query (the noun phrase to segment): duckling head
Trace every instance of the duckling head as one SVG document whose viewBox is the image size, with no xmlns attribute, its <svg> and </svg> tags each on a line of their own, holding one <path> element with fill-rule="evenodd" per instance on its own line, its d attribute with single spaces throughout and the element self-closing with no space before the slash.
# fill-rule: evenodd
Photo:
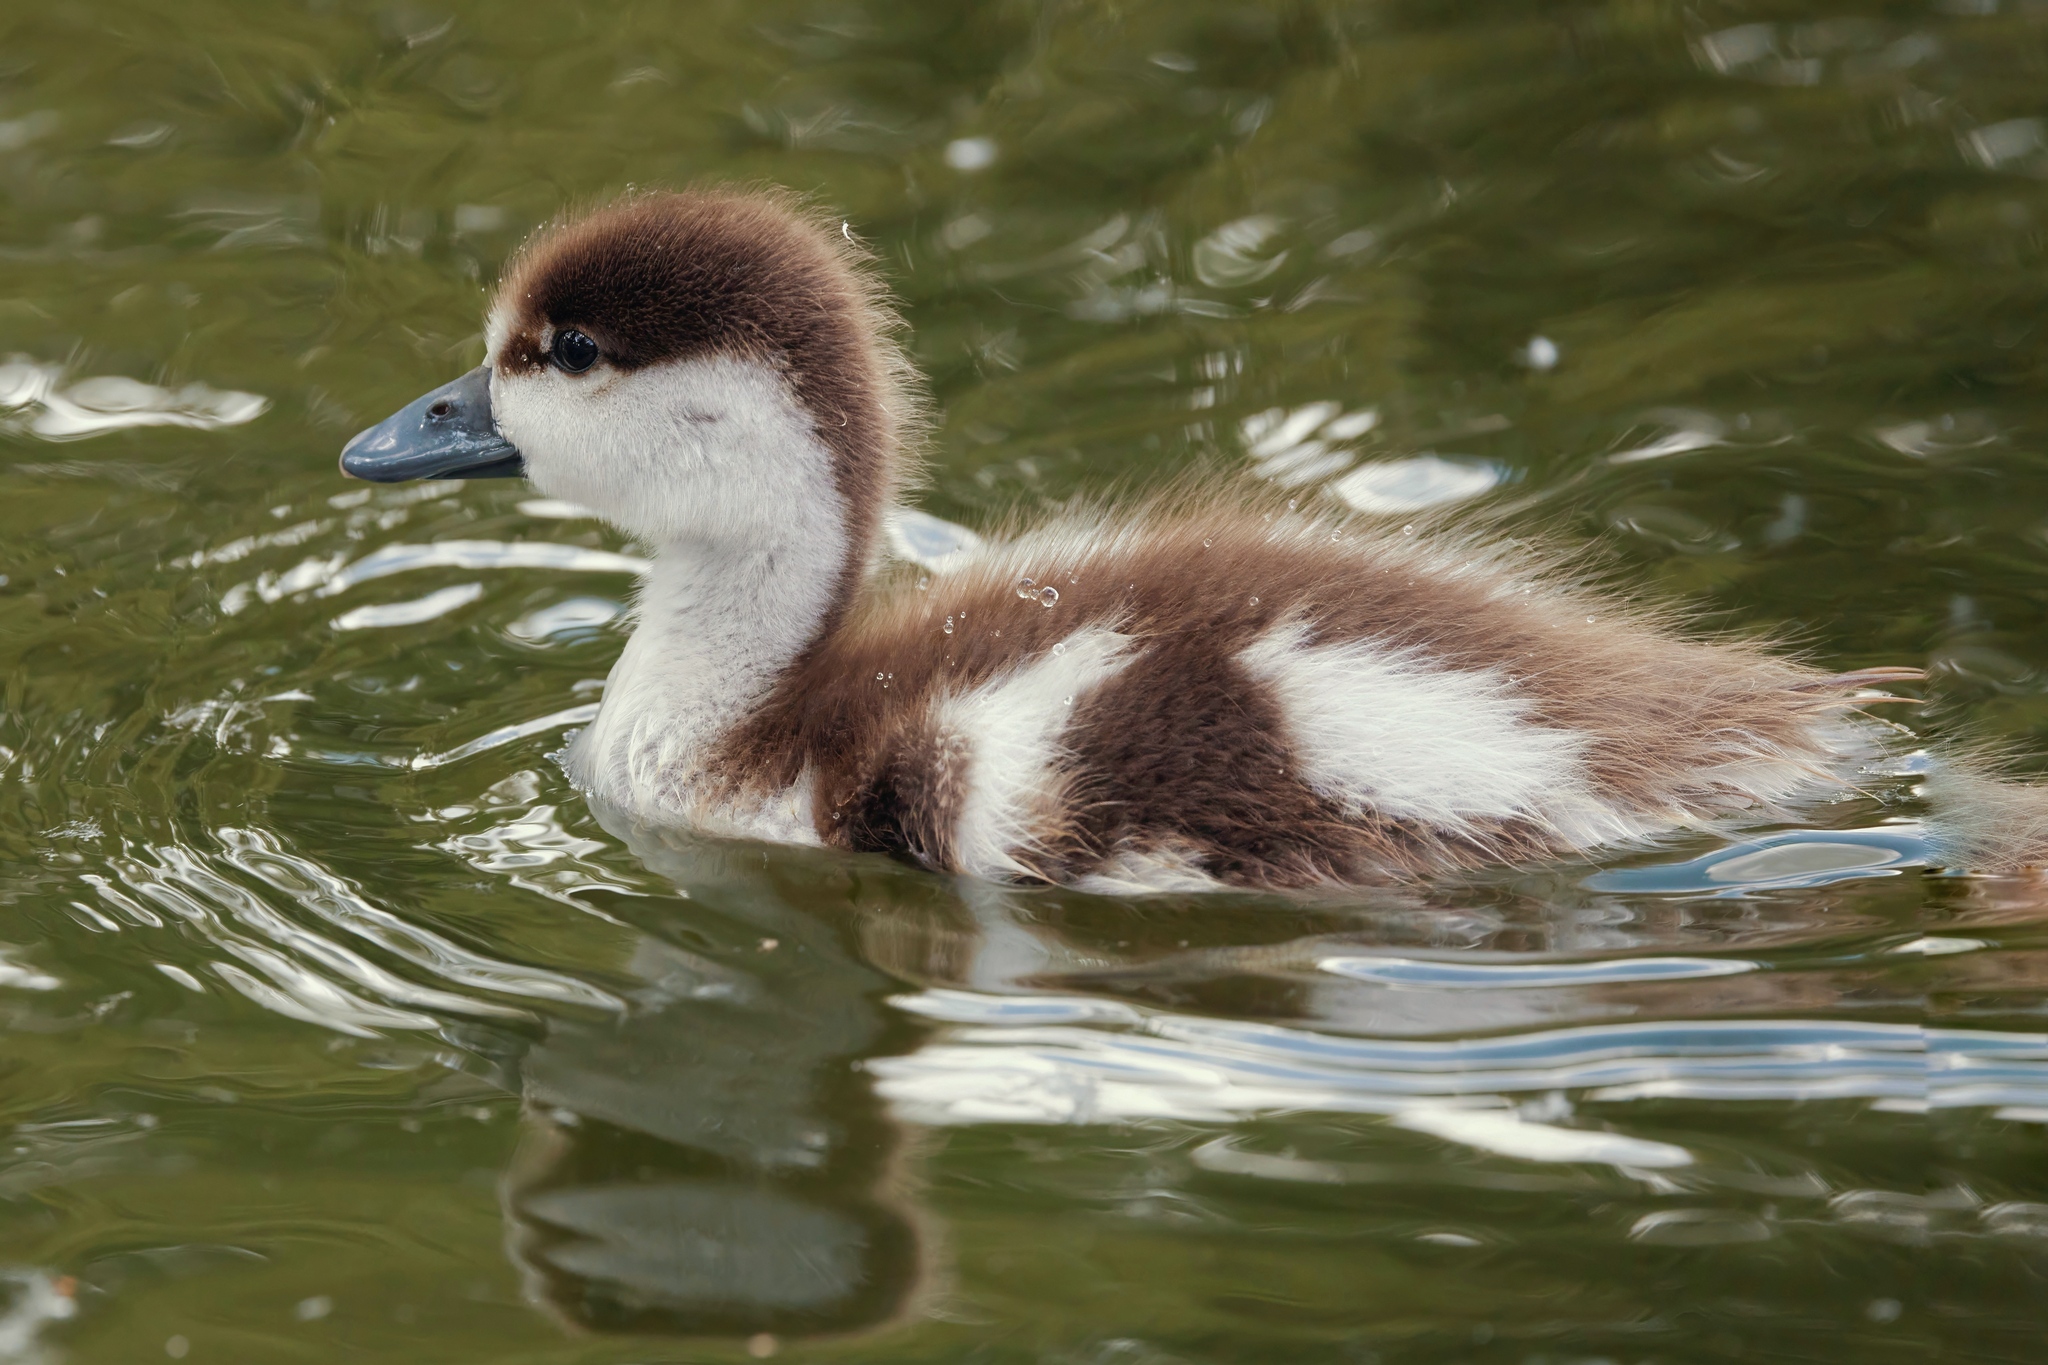
<svg viewBox="0 0 2048 1365">
<path fill-rule="evenodd" d="M 635 194 L 541 229 L 509 263 L 487 312 L 485 364 L 355 437 L 341 455 L 344 473 L 374 481 L 526 475 L 541 492 L 586 506 L 628 533 L 657 545 L 692 540 L 772 544 L 825 513 L 844 534 L 849 568 L 870 554 L 881 516 L 909 471 L 908 443 L 919 413 L 915 381 L 893 339 L 897 322 L 851 231 L 776 191 L 695 190 Z"/>
</svg>

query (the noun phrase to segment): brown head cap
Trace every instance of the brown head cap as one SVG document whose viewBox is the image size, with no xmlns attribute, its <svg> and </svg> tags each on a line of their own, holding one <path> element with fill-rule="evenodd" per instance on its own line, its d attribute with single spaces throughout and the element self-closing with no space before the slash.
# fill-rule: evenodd
<svg viewBox="0 0 2048 1365">
<path fill-rule="evenodd" d="M 626 370 L 707 355 L 758 360 L 780 371 L 832 457 L 837 487 L 846 501 L 857 558 L 864 562 L 883 511 L 913 472 L 923 406 L 915 375 L 894 340 L 900 324 L 872 267 L 872 257 L 841 223 L 780 189 L 710 189 L 634 193 L 588 213 L 566 216 L 536 233 L 508 265 L 493 305 L 510 327 L 496 363 L 508 373 L 546 363 L 544 344 L 550 330 L 573 327 L 597 340 L 607 362 Z"/>
</svg>

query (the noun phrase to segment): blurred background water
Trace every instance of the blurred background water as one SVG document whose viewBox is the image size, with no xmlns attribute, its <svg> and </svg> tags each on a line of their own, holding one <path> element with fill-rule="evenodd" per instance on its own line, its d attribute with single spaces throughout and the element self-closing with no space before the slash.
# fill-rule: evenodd
<svg viewBox="0 0 2048 1365">
<path fill-rule="evenodd" d="M 2048 888 L 1925 868 L 1910 762 L 1795 828 L 1699 839 L 1617 860 L 1325 899 L 1105 897 L 952 882 L 879 861 L 608 832 L 547 758 L 600 696 L 638 559 L 580 512 L 508 485 L 350 486 L 333 466 L 349 433 L 479 360 L 481 292 L 522 234 L 563 206 L 633 185 L 759 177 L 817 193 L 880 249 L 941 409 L 924 511 L 961 524 L 1208 464 L 1383 513 L 1460 502 L 1603 545 L 1624 575 L 1727 628 L 1780 632 L 1831 665 L 1926 664 L 1932 681 L 1902 725 L 2047 754 L 2048 9 L 2038 0 L 1824 3 L 1477 0 L 707 0 L 693 4 L 54 0 L 0 10 L 0 1361 L 406 1361 L 1341 1362 L 2038 1361 L 2048 1345 Z M 908 522 L 904 553 L 943 553 L 944 525 Z"/>
</svg>

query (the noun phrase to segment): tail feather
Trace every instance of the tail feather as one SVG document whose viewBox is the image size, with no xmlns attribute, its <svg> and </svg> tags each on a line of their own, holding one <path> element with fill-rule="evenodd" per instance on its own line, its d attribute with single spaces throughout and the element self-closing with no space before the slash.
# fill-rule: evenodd
<svg viewBox="0 0 2048 1365">
<path fill-rule="evenodd" d="M 1970 760 L 1949 759 L 1936 762 L 1921 789 L 1931 809 L 1929 838 L 1946 865 L 1960 871 L 1990 874 L 2006 874 L 2048 867 L 2048 788 L 2003 777 Z"/>
<path fill-rule="evenodd" d="M 1997 755 L 1981 749 L 1935 757 L 1922 784 L 1921 795 L 1929 807 L 1927 837 L 1944 865 L 1959 871 L 1997 875 L 2048 868 L 2048 785 L 2038 785 L 2009 776 Z M 1858 709 L 1887 704 L 1922 704 L 1920 698 L 1864 690 L 1925 681 L 1927 673 L 1921 668 L 1878 666 L 1823 676 L 1795 686 L 1796 691 L 1840 697 L 1840 702 Z"/>
<path fill-rule="evenodd" d="M 1802 692 L 1833 692 L 1898 683 L 1921 682 L 1927 678 L 1925 670 L 1912 667 L 1881 666 L 1828 675 L 1795 685 L 1792 690 Z M 1903 698 L 1884 698 L 1875 700 L 1910 700 Z"/>
</svg>

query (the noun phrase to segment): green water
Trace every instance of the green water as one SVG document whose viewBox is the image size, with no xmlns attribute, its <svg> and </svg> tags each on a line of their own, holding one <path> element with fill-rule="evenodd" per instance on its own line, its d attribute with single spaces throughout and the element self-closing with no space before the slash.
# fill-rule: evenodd
<svg viewBox="0 0 2048 1365">
<path fill-rule="evenodd" d="M 1929 707 L 1890 712 L 1905 726 L 2048 754 L 2048 12 L 2032 0 L 1846 4 L 764 1 L 688 5 L 12 2 L 0 19 L 0 761 L 0 1361 L 388 1361 L 1367 1362 L 2038 1361 L 2048 1346 L 2048 891 L 1918 867 L 1910 779 L 1882 776 L 1773 843 L 1701 840 L 1621 860 L 1322 901 L 1098 897 L 957 883 L 874 860 L 616 836 L 549 762 L 616 656 L 632 547 L 518 486 L 349 486 L 334 457 L 354 430 L 478 361 L 481 292 L 520 235 L 563 205 L 635 184 L 761 177 L 819 194 L 880 248 L 941 411 L 924 508 L 956 522 L 1249 459 L 1305 496 L 1467 493 L 1520 527 L 1598 540 L 1630 582 L 1690 601 L 1715 626 L 1783 632 L 1832 665 L 1927 664 Z"/>
</svg>

